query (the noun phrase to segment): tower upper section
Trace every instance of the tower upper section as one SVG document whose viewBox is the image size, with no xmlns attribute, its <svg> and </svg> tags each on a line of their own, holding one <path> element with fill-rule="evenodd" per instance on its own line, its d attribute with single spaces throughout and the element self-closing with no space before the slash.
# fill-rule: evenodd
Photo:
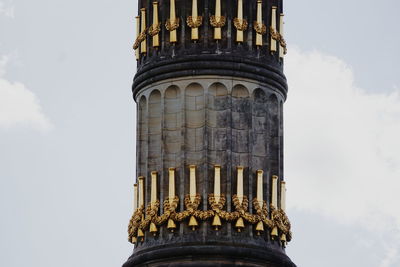
<svg viewBox="0 0 400 267">
<path fill-rule="evenodd" d="M 286 45 L 283 34 L 283 21 L 282 0 L 182 0 L 161 0 L 157 2 L 150 0 L 139 0 L 139 16 L 136 17 L 137 35 L 134 46 L 138 63 L 138 68 L 132 88 L 135 99 L 138 92 L 143 88 L 152 83 L 172 78 L 199 75 L 213 75 L 237 77 L 255 80 L 275 88 L 286 98 L 287 88 L 286 79 L 283 73 L 283 58 L 286 53 Z"/>
</svg>

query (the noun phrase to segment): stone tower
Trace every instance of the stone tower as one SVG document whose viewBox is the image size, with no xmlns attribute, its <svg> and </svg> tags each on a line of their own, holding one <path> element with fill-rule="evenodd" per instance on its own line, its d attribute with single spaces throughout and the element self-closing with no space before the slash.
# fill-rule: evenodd
<svg viewBox="0 0 400 267">
<path fill-rule="evenodd" d="M 129 224 L 129 241 L 134 244 L 134 252 L 123 267 L 145 266 L 295 266 L 285 254 L 285 247 L 291 239 L 290 223 L 285 213 L 285 198 L 286 194 L 283 163 L 283 106 L 287 93 L 287 83 L 283 71 L 283 62 L 286 51 L 286 45 L 283 35 L 283 9 L 281 0 L 161 0 L 154 2 L 147 0 L 139 0 L 139 13 L 136 18 L 137 36 L 134 46 L 138 65 L 132 88 L 137 107 L 137 183 L 134 188 L 134 213 Z"/>
</svg>

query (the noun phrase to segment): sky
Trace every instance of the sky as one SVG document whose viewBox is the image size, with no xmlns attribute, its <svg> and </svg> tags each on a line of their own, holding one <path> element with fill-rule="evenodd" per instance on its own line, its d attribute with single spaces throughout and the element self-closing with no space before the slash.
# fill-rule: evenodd
<svg viewBox="0 0 400 267">
<path fill-rule="evenodd" d="M 56 261 L 59 266 L 120 266 L 132 252 L 132 245 L 127 242 L 127 224 L 132 212 L 132 189 L 135 171 L 135 105 L 130 91 L 136 63 L 131 49 L 135 33 L 134 19 L 137 10 L 135 1 L 88 0 L 84 1 L 36 0 L 0 0 L 0 266 L 17 267 L 23 266 L 50 267 Z M 384 267 L 400 267 L 400 155 L 400 55 L 399 2 L 394 0 L 364 1 L 346 0 L 327 1 L 307 0 L 299 1 L 285 0 L 286 36 L 289 51 L 284 65 L 289 85 L 289 93 L 285 108 L 285 167 L 288 213 L 292 223 L 294 237 L 286 252 L 298 266 L 317 267 L 351 266 Z"/>
</svg>

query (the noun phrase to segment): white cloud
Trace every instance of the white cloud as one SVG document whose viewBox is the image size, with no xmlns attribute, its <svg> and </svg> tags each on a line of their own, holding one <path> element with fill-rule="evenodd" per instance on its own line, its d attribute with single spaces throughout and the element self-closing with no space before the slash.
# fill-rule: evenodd
<svg viewBox="0 0 400 267">
<path fill-rule="evenodd" d="M 380 264 L 380 267 L 387 267 L 394 266 L 399 259 L 399 249 L 395 247 L 391 247 L 386 250 L 386 254 Z"/>
<path fill-rule="evenodd" d="M 23 83 L 15 82 L 10 82 L 3 77 L 5 73 L 5 68 L 8 58 L 3 56 L 0 60 L 0 128 L 6 129 L 17 126 L 30 126 L 41 131 L 49 131 L 52 127 L 50 122 L 43 112 L 38 99 L 35 94 L 26 88 Z"/>
<path fill-rule="evenodd" d="M 400 210 L 398 206 L 400 199 L 400 94 L 398 88 L 390 92 L 385 88 L 379 93 L 370 93 L 356 86 L 351 68 L 338 58 L 317 52 L 302 52 L 297 49 L 292 49 L 286 60 L 286 71 L 290 89 L 285 113 L 286 149 L 286 176 L 289 180 L 288 205 L 294 208 L 320 213 L 341 223 L 352 225 L 361 225 L 367 229 L 397 233 L 400 228 Z"/>
<path fill-rule="evenodd" d="M 12 6 L 5 6 L 7 5 L 3 3 L 5 2 L 0 1 L 0 15 L 4 15 L 5 17 L 14 18 L 14 7 Z"/>
</svg>

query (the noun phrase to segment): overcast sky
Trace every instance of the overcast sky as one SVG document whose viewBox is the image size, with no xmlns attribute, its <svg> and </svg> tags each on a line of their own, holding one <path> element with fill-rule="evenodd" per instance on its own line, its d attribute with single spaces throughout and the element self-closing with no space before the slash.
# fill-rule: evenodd
<svg viewBox="0 0 400 267">
<path fill-rule="evenodd" d="M 136 63 L 131 49 L 135 32 L 136 1 L 88 0 L 0 0 L 0 266 L 15 267 L 27 266 L 46 267 L 57 265 L 61 267 L 120 266 L 131 253 L 132 245 L 127 242 L 127 224 L 130 217 L 135 168 L 135 108 L 130 89 Z M 299 267 L 335 267 L 339 266 L 400 267 L 400 140 L 400 18 L 400 3 L 395 0 L 372 1 L 340 0 L 331 1 L 309 0 L 296 1 L 285 0 L 287 40 L 289 49 L 285 67 L 290 89 L 285 109 L 285 171 L 288 184 L 288 212 L 293 225 L 294 238 L 286 251 Z"/>
</svg>

